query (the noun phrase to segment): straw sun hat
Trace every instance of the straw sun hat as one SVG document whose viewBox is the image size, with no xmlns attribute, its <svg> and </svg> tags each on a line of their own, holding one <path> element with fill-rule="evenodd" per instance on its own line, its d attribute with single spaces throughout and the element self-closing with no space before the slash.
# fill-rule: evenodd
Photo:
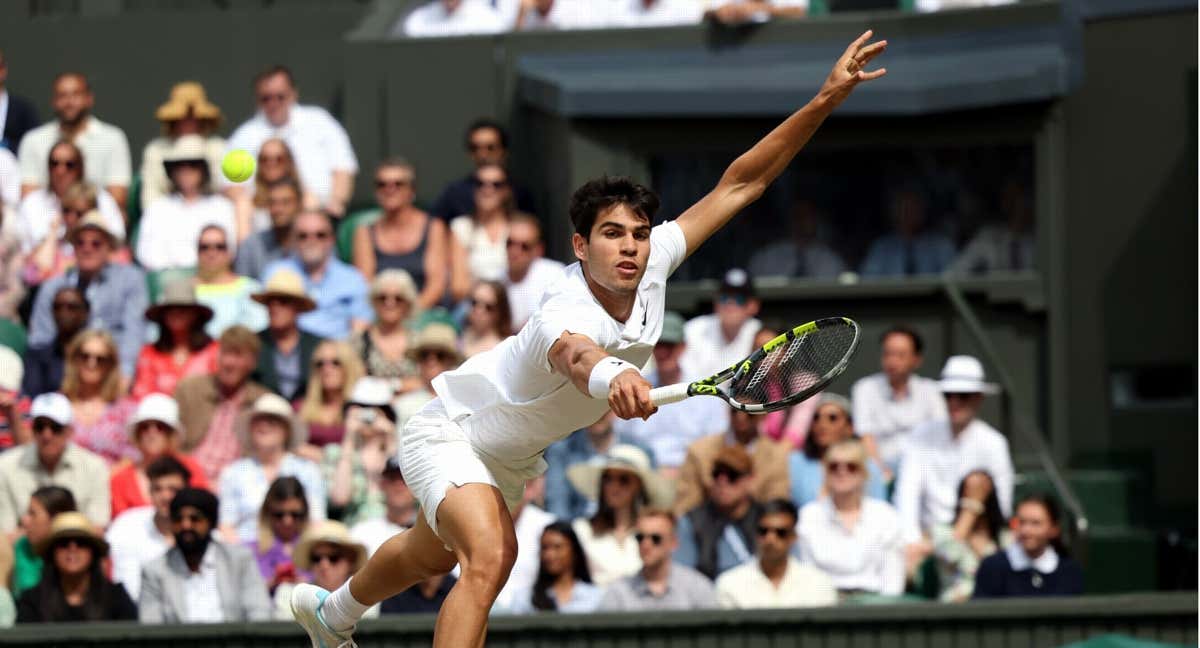
<svg viewBox="0 0 1200 648">
<path fill-rule="evenodd" d="M 645 452 L 635 446 L 623 444 L 619 444 L 612 447 L 606 455 L 600 455 L 589 461 L 575 464 L 567 468 L 567 477 L 574 488 L 588 499 L 599 500 L 600 478 L 605 471 L 612 470 L 627 472 L 636 475 L 641 481 L 651 507 L 670 508 L 674 497 L 673 486 L 661 477 L 651 468 L 650 461 Z"/>
</svg>

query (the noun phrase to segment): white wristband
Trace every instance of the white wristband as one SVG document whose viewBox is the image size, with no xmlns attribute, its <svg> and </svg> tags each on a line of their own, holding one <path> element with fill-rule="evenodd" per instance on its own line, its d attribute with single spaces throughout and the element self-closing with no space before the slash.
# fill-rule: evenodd
<svg viewBox="0 0 1200 648">
<path fill-rule="evenodd" d="M 636 366 L 617 357 L 609 356 L 597 362 L 590 374 L 588 383 L 589 393 L 593 398 L 607 400 L 610 392 L 610 384 L 617 375 L 629 369 L 638 370 Z"/>
</svg>

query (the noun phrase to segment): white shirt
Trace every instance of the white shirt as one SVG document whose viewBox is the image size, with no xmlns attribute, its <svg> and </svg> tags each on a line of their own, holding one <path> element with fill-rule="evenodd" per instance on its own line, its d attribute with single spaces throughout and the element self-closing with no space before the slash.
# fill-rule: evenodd
<svg viewBox="0 0 1200 648">
<path fill-rule="evenodd" d="M 907 396 L 901 399 L 896 399 L 885 374 L 880 372 L 862 378 L 855 382 L 851 390 L 855 431 L 861 435 L 870 435 L 876 438 L 881 458 L 889 465 L 895 466 L 902 456 L 907 436 L 916 425 L 931 421 L 945 421 L 948 417 L 945 400 L 936 380 L 915 375 L 909 376 Z"/>
<path fill-rule="evenodd" d="M 1042 574 L 1053 574 L 1057 569 L 1060 558 L 1053 546 L 1047 546 L 1038 558 L 1031 559 L 1019 542 L 1012 542 L 1004 550 L 1013 570 L 1018 572 L 1033 569 Z"/>
<path fill-rule="evenodd" d="M 593 0 L 554 0 L 549 12 L 544 15 L 536 10 L 527 11 L 521 31 L 535 31 L 603 28 L 612 21 L 613 3 Z M 519 3 L 515 0 L 501 0 L 502 9 L 507 9 L 511 5 L 519 8 Z M 513 12 L 508 22 L 515 27 L 516 12 Z"/>
<path fill-rule="evenodd" d="M 807 9 L 809 6 L 809 0 L 767 0 L 770 5 L 777 7 L 801 7 Z M 708 0 L 708 9 L 715 9 L 726 5 L 735 4 L 741 4 L 751 0 Z M 758 12 L 750 17 L 750 22 L 766 22 L 770 20 L 770 15 L 765 12 Z M 760 276 L 756 271 L 755 276 Z"/>
<path fill-rule="evenodd" d="M 642 566 L 638 544 L 632 532 L 621 541 L 611 532 L 598 537 L 593 533 L 590 521 L 585 518 L 577 518 L 572 524 L 572 528 L 575 532 L 586 554 L 590 571 L 594 584 L 600 587 L 604 587 L 617 580 L 638 572 Z"/>
<path fill-rule="evenodd" d="M 512 318 L 513 330 L 519 330 L 529 318 L 540 302 L 546 288 L 562 278 L 565 266 L 557 261 L 545 258 L 538 258 L 533 260 L 523 279 L 518 282 L 511 281 L 506 273 L 504 277 Z"/>
<path fill-rule="evenodd" d="M 231 257 L 236 253 L 232 246 L 237 241 L 234 208 L 230 200 L 219 194 L 204 195 L 192 202 L 186 202 L 179 193 L 173 193 L 156 200 L 148 206 L 142 217 L 137 243 L 136 258 L 143 267 L 152 272 L 172 268 L 187 268 L 197 266 L 197 245 L 201 230 L 210 225 L 216 225 L 224 229 Z"/>
<path fill-rule="evenodd" d="M 16 207 L 20 201 L 20 173 L 17 158 L 7 148 L 0 148 L 0 204 Z M 0 127 L 4 121 L 0 119 Z"/>
<path fill-rule="evenodd" d="M 381 545 L 395 535 L 407 530 L 409 528 L 394 523 L 384 517 L 365 520 L 354 525 L 349 531 L 350 537 L 366 546 L 368 558 L 375 553 Z"/>
<path fill-rule="evenodd" d="M 686 323 L 684 329 L 686 348 L 680 362 L 686 380 L 698 380 L 715 374 L 745 359 L 752 352 L 754 337 L 763 326 L 758 319 L 752 318 L 746 321 L 731 341 L 726 342 L 718 317 L 714 313 L 693 318 Z"/>
<path fill-rule="evenodd" d="M 521 590 L 530 591 L 534 585 L 540 566 L 540 541 L 544 528 L 555 521 L 555 516 L 532 504 L 526 503 L 522 508 L 519 516 L 514 522 L 514 529 L 517 542 L 517 556 L 507 582 L 498 595 L 494 605 L 495 609 L 507 609 L 512 606 L 514 594 Z"/>
<path fill-rule="evenodd" d="M 225 621 L 221 603 L 221 594 L 218 590 L 216 560 L 211 549 L 211 544 L 201 561 L 197 572 L 189 571 L 182 584 L 185 606 L 182 621 L 186 623 L 220 623 Z"/>
<path fill-rule="evenodd" d="M 829 576 L 838 590 L 861 590 L 887 595 L 901 595 L 905 585 L 905 568 L 899 516 L 891 505 L 883 501 L 868 497 L 862 499 L 858 520 L 851 530 L 842 525 L 830 498 L 824 497 L 802 507 L 797 527 L 801 559 L 804 563 L 811 564 Z"/>
<path fill-rule="evenodd" d="M 84 159 L 84 179 L 98 187 L 117 186 L 129 187 L 132 173 L 129 147 L 125 133 L 119 128 L 101 121 L 94 116 L 89 116 L 85 126 L 72 141 L 80 150 Z M 46 123 L 30 131 L 22 138 L 18 154 L 22 183 L 43 187 L 48 184 L 49 156 L 52 147 L 63 137 L 57 120 Z"/>
<path fill-rule="evenodd" d="M 263 142 L 272 138 L 282 139 L 289 147 L 294 157 L 303 187 L 317 197 L 322 204 L 328 202 L 332 191 L 332 174 L 336 171 L 354 173 L 358 172 L 358 164 L 349 138 L 344 128 L 324 109 L 317 106 L 295 104 L 290 107 L 288 124 L 277 127 L 272 125 L 260 111 L 236 129 L 229 141 L 230 149 L 242 149 L 256 156 Z"/>
<path fill-rule="evenodd" d="M 720 607 L 728 609 L 787 608 L 828 606 L 837 604 L 837 591 L 829 577 L 814 567 L 803 564 L 793 557 L 789 557 L 784 576 L 778 589 L 760 569 L 758 560 L 754 559 L 721 573 L 716 580 L 717 599 Z"/>
<path fill-rule="evenodd" d="M 914 5 L 915 10 L 919 12 L 931 12 L 949 9 L 973 8 L 1011 4 L 1018 0 L 915 0 Z"/>
<path fill-rule="evenodd" d="M 486 228 L 478 227 L 471 216 L 464 215 L 453 218 L 450 222 L 449 227 L 454 238 L 467 252 L 467 262 L 471 277 L 476 280 L 503 281 L 507 272 L 507 226 L 497 239 L 493 240 L 489 235 Z"/>
<path fill-rule="evenodd" d="M 611 26 L 620 27 L 655 27 L 696 24 L 701 21 L 705 7 L 702 0 L 654 0 L 653 4 L 646 8 L 643 0 L 618 0 L 612 15 Z"/>
<path fill-rule="evenodd" d="M 61 214 L 61 205 L 57 196 L 44 186 L 28 194 L 21 201 L 17 211 L 18 229 L 23 252 L 30 253 L 49 233 L 50 224 Z M 117 203 L 109 193 L 102 189 L 97 189 L 97 208 L 109 229 L 122 241 L 126 237 L 123 217 Z M 60 226 L 57 236 L 60 241 L 66 236 L 65 226 Z"/>
<path fill-rule="evenodd" d="M 959 484 L 966 475 L 975 470 L 983 470 L 989 473 L 994 483 L 1002 512 L 1007 516 L 1011 514 L 1014 474 L 1007 439 L 983 420 L 975 419 L 954 439 L 948 421 L 929 422 L 914 429 L 899 468 L 895 493 L 893 499 L 900 516 L 906 543 L 920 539 L 922 532 L 937 524 L 951 524 L 957 506 Z"/>
<path fill-rule="evenodd" d="M 434 0 L 414 10 L 401 22 L 392 29 L 392 36 L 424 37 L 459 36 L 479 34 L 492 34 L 505 31 L 511 23 L 506 24 L 499 13 L 483 0 L 463 0 L 460 6 L 452 14 L 447 12 L 443 4 L 439 0 Z"/>
<path fill-rule="evenodd" d="M 546 469 L 541 454 L 549 444 L 597 421 L 608 408 L 607 402 L 583 394 L 549 364 L 548 351 L 565 331 L 586 336 L 609 354 L 640 367 L 645 365 L 661 332 L 665 307 L 666 280 L 686 256 L 686 243 L 681 229 L 673 220 L 652 228 L 647 268 L 638 287 L 632 313 L 624 324 L 610 317 L 589 290 L 579 263 L 566 267 L 563 278 L 548 289 L 537 312 L 517 335 L 507 338 L 491 350 L 472 356 L 457 369 L 440 374 L 433 382 L 434 389 L 443 402 L 451 419 L 458 422 L 476 450 L 483 452 L 530 479 Z"/>
<path fill-rule="evenodd" d="M 110 546 L 110 554 L 112 561 L 112 576 L 114 582 L 123 584 L 131 599 L 136 602 L 139 598 L 141 570 L 144 565 L 160 557 L 173 546 L 159 531 L 154 523 L 155 510 L 153 506 L 143 506 L 128 509 L 119 515 L 111 524 L 106 532 L 105 537 Z"/>
</svg>

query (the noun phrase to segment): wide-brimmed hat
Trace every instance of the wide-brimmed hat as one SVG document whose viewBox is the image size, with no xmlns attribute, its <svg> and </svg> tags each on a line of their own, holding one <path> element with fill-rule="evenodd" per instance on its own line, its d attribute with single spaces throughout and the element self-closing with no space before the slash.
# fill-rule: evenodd
<svg viewBox="0 0 1200 648">
<path fill-rule="evenodd" d="M 985 373 L 981 362 L 976 357 L 965 355 L 956 355 L 948 358 L 943 368 L 939 382 L 939 388 L 942 393 L 971 393 L 994 394 L 1000 391 L 997 384 L 985 381 Z"/>
<path fill-rule="evenodd" d="M 591 500 L 598 500 L 600 493 L 600 477 L 607 470 L 617 470 L 632 473 L 639 477 L 651 506 L 666 508 L 670 507 L 674 498 L 674 486 L 662 478 L 651 467 L 649 458 L 645 452 L 635 446 L 624 444 L 617 444 L 611 448 L 607 454 L 599 455 L 588 461 L 577 463 L 568 467 L 567 476 L 572 486 L 580 493 Z"/>
<path fill-rule="evenodd" d="M 138 425 L 143 422 L 150 421 L 157 421 L 178 432 L 180 428 L 178 403 L 173 398 L 164 394 L 155 393 L 145 396 L 139 403 L 127 426 L 130 437 L 134 436 Z"/>
<path fill-rule="evenodd" d="M 454 357 L 456 363 L 462 362 L 463 357 L 458 347 L 456 333 L 453 327 L 445 324 L 437 323 L 430 323 L 423 327 L 417 334 L 411 347 L 405 352 L 413 361 L 417 360 L 419 355 L 422 351 L 433 350 L 446 352 Z"/>
<path fill-rule="evenodd" d="M 191 161 L 207 162 L 207 152 L 204 139 L 200 135 L 190 134 L 179 137 L 173 142 L 171 146 L 163 155 L 163 164 L 168 169 L 175 163 Z"/>
<path fill-rule="evenodd" d="M 253 420 L 260 417 L 271 417 L 281 421 L 287 426 L 289 431 L 286 446 L 287 450 L 292 450 L 307 440 L 308 434 L 307 427 L 297 417 L 290 404 L 282 397 L 273 393 L 268 393 L 259 397 L 254 403 L 249 411 L 243 413 L 239 416 L 235 427 L 237 437 L 245 450 L 250 451 L 250 425 Z"/>
<path fill-rule="evenodd" d="M 350 395 L 343 407 L 343 412 L 351 406 L 374 408 L 382 410 L 385 416 L 394 423 L 397 419 L 396 413 L 391 403 L 394 391 L 386 380 L 370 376 L 366 376 L 357 380 L 354 384 Z"/>
<path fill-rule="evenodd" d="M 164 287 L 157 303 L 145 310 L 145 318 L 163 325 L 162 319 L 169 308 L 188 308 L 196 310 L 198 314 L 198 320 L 195 324 L 196 328 L 201 328 L 212 318 L 214 313 L 211 308 L 197 301 L 193 282 L 189 279 L 181 278 L 167 283 Z"/>
<path fill-rule="evenodd" d="M 313 523 L 303 532 L 293 552 L 294 562 L 299 569 L 309 570 L 313 567 L 310 558 L 312 549 L 316 544 L 323 543 L 333 544 L 354 553 L 354 561 L 352 569 L 352 573 L 360 570 L 367 560 L 367 552 L 365 546 L 352 538 L 346 526 L 339 522 L 326 520 Z"/>
<path fill-rule="evenodd" d="M 191 81 L 179 83 L 172 87 L 168 101 L 157 108 L 155 115 L 156 119 L 161 122 L 177 121 L 185 118 L 190 110 L 194 118 L 220 121 L 222 117 L 220 109 L 208 100 L 204 87 L 199 83 Z"/>
<path fill-rule="evenodd" d="M 253 300 L 264 305 L 272 298 L 282 298 L 292 300 L 297 304 L 298 311 L 302 313 L 311 311 L 316 309 L 316 302 L 307 295 L 302 277 L 291 270 L 282 269 L 275 272 L 267 281 L 262 291 L 251 295 Z"/>
<path fill-rule="evenodd" d="M 89 520 L 81 513 L 72 511 L 57 514 L 52 520 L 50 535 L 34 547 L 37 553 L 45 556 L 58 540 L 72 538 L 84 541 L 91 545 L 96 553 L 95 560 L 107 555 L 109 546 L 105 539 L 97 533 Z"/>
<path fill-rule="evenodd" d="M 109 240 L 110 245 L 114 250 L 120 247 L 122 236 L 113 230 L 111 226 L 100 212 L 96 210 L 90 210 L 82 216 L 78 222 L 69 234 L 69 239 L 72 244 L 76 244 L 79 234 L 86 229 L 94 229 L 105 235 Z"/>
</svg>

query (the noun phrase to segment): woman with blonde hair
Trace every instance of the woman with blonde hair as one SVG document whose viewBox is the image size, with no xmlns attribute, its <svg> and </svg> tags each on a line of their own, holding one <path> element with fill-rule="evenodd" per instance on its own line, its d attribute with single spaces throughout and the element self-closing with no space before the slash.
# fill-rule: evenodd
<svg viewBox="0 0 1200 648">
<path fill-rule="evenodd" d="M 318 344 L 312 355 L 309 383 L 305 397 L 299 409 L 299 418 L 308 426 L 309 434 L 307 446 L 297 453 L 319 463 L 323 456 L 323 446 L 340 442 L 344 435 L 344 406 L 350 396 L 355 383 L 365 374 L 362 362 L 348 343 L 339 341 L 325 340 Z"/>
<path fill-rule="evenodd" d="M 416 287 L 412 277 L 404 270 L 389 269 L 379 273 L 370 284 L 369 299 L 375 315 L 374 322 L 365 330 L 352 333 L 349 342 L 364 365 L 366 374 L 387 381 L 395 393 L 407 392 L 420 386 L 416 364 L 408 357 L 411 333 L 408 325 L 413 316 L 417 298 Z"/>
<path fill-rule="evenodd" d="M 96 329 L 87 329 L 78 334 L 66 348 L 67 359 L 61 391 L 72 403 L 73 442 L 98 454 L 110 465 L 125 460 L 137 460 L 137 451 L 127 434 L 126 425 L 136 406 L 134 400 L 123 397 L 121 387 L 122 379 L 118 361 L 118 350 L 115 340 L 108 332 Z"/>
</svg>

